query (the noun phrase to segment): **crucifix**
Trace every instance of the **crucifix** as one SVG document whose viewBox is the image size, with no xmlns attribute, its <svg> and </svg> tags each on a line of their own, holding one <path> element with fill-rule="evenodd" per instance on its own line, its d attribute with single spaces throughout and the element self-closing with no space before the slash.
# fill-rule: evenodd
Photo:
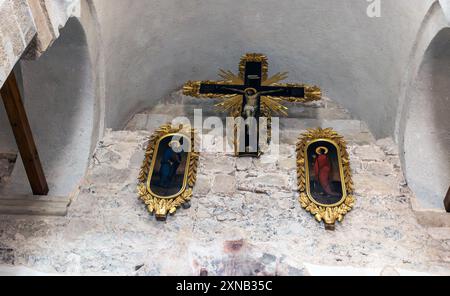
<svg viewBox="0 0 450 296">
<path fill-rule="evenodd" d="M 273 113 L 287 115 L 287 108 L 281 104 L 282 101 L 304 103 L 319 100 L 321 99 L 321 91 L 319 87 L 302 84 L 296 84 L 278 83 L 287 78 L 287 72 L 281 73 L 277 73 L 271 77 L 268 76 L 268 62 L 267 57 L 261 54 L 249 53 L 242 57 L 239 67 L 239 72 L 238 76 L 229 71 L 220 70 L 219 76 L 224 80 L 218 81 L 188 81 L 183 88 L 184 95 L 202 98 L 219 98 L 223 100 L 217 106 L 230 113 L 233 117 L 242 119 L 239 128 L 242 128 L 244 132 L 242 137 L 235 132 L 235 138 L 234 142 L 236 155 L 240 157 L 244 156 L 257 157 L 261 155 L 259 139 L 259 134 L 260 118 L 264 117 L 268 119 L 269 124 Z"/>
</svg>

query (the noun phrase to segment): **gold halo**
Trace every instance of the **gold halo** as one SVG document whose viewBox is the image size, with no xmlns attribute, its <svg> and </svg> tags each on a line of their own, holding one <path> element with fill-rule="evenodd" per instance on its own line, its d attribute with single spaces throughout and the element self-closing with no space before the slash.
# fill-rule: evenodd
<svg viewBox="0 0 450 296">
<path fill-rule="evenodd" d="M 321 155 L 320 152 L 321 150 L 325 150 L 325 154 L 324 152 L 325 155 L 328 154 L 329 150 L 328 148 L 321 146 L 320 148 L 319 146 L 316 150 L 316 154 Z"/>
<path fill-rule="evenodd" d="M 255 92 L 253 93 L 258 93 L 258 91 L 254 88 L 247 88 L 244 90 L 245 94 L 248 90 L 252 90 Z"/>
</svg>

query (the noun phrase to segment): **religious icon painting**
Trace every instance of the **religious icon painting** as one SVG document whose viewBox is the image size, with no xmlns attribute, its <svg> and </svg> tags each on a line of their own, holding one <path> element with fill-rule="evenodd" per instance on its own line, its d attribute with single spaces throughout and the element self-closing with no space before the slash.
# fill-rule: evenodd
<svg viewBox="0 0 450 296">
<path fill-rule="evenodd" d="M 298 186 L 300 193 L 300 202 L 301 206 L 313 215 L 320 222 L 324 222 L 327 230 L 334 230 L 336 221 L 342 222 L 346 214 L 353 208 L 355 201 L 353 194 L 353 185 L 349 160 L 349 156 L 346 147 L 346 143 L 342 136 L 341 136 L 331 128 L 325 129 L 318 128 L 309 130 L 302 135 L 297 145 L 297 162 Z"/>
<path fill-rule="evenodd" d="M 146 152 L 145 157 L 139 177 L 138 193 L 150 213 L 155 214 L 157 221 L 165 221 L 168 214 L 174 214 L 181 206 L 185 209 L 189 208 L 193 190 L 196 181 L 196 177 L 199 154 L 195 152 L 196 142 L 196 137 L 194 131 L 191 127 L 180 125 L 176 127 L 168 124 L 159 128 L 150 139 Z"/>
</svg>

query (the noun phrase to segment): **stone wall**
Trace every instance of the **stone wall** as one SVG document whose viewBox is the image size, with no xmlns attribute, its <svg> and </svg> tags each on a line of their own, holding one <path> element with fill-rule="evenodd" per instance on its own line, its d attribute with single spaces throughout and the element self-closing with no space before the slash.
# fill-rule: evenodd
<svg viewBox="0 0 450 296">
<path fill-rule="evenodd" d="M 0 0 L 0 87 L 3 83 L 17 61 L 33 38 L 36 33 L 36 28 L 34 23 L 29 5 L 26 1 Z"/>
<path fill-rule="evenodd" d="M 42 1 L 36 0 L 0 0 L 0 86 L 2 86 L 5 80 L 17 62 L 26 51 L 26 57 L 31 58 L 35 58 L 41 55 L 59 36 L 59 29 L 64 26 L 68 18 L 79 13 L 80 9 L 80 5 L 79 0 L 46 0 Z"/>
<path fill-rule="evenodd" d="M 354 116 L 366 122 L 377 137 L 389 136 L 395 133 L 404 156 L 406 124 L 409 118 L 410 92 L 429 44 L 440 30 L 449 26 L 450 0 L 381 0 L 381 18 L 370 18 L 366 13 L 368 2 L 363 0 L 332 1 L 288 0 L 281 2 L 262 0 L 226 1 L 142 0 L 0 0 L 0 86 L 21 57 L 36 59 L 51 46 L 70 16 L 80 16 L 81 25 L 86 36 L 95 102 L 93 139 L 99 138 L 105 128 L 120 129 L 137 111 L 151 107 L 189 79 L 215 79 L 218 67 L 236 71 L 239 58 L 245 51 L 266 52 L 270 59 L 270 72 L 290 70 L 290 81 L 319 84 L 327 96 L 334 98 L 352 112 Z M 0 130 L 0 143 L 3 149 L 5 139 L 12 139 L 10 131 Z M 4 111 L 0 109 L 0 125 L 7 121 Z M 402 157 L 403 167 L 407 161 Z"/>
</svg>

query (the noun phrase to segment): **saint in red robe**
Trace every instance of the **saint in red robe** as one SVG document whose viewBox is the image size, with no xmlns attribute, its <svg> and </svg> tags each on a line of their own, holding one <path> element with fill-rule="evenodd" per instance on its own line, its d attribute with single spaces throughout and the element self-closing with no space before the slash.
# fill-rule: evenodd
<svg viewBox="0 0 450 296">
<path fill-rule="evenodd" d="M 326 194 L 331 195 L 336 195 L 336 194 L 331 188 L 330 180 L 331 168 L 331 164 L 327 155 L 326 154 L 322 154 L 317 156 L 314 166 L 314 170 L 316 178 L 319 182 L 323 189 Z"/>
</svg>

